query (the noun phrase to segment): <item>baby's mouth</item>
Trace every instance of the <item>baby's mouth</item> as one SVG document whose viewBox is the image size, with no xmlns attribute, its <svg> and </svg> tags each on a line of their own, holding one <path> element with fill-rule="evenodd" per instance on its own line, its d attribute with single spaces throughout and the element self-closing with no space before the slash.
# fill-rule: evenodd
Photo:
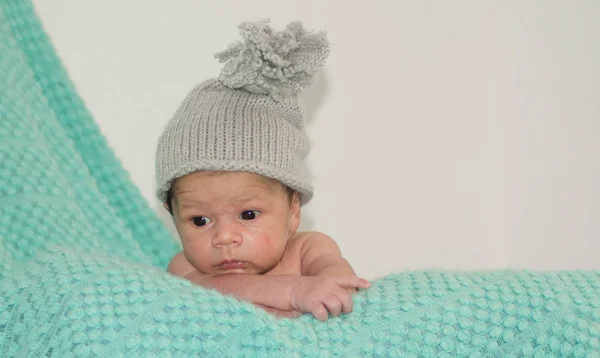
<svg viewBox="0 0 600 358">
<path fill-rule="evenodd" d="M 222 270 L 226 270 L 243 269 L 247 267 L 248 263 L 244 261 L 230 260 L 225 260 L 215 267 L 218 269 Z"/>
</svg>

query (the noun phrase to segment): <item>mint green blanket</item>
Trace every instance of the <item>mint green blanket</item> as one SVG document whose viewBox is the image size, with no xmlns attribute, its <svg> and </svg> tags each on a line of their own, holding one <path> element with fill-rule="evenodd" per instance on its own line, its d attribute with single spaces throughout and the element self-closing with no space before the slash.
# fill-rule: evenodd
<svg viewBox="0 0 600 358">
<path fill-rule="evenodd" d="M 128 177 L 76 93 L 28 1 L 0 0 L 0 356 L 198 356 L 297 356 L 508 357 L 600 357 L 600 274 L 596 272 L 570 272 L 538 273 L 522 271 L 472 272 L 414 272 L 390 275 L 375 282 L 372 288 L 356 295 L 355 313 L 321 323 L 306 315 L 296 320 L 276 319 L 250 305 L 195 286 L 164 273 L 165 265 L 178 248 Z"/>
</svg>

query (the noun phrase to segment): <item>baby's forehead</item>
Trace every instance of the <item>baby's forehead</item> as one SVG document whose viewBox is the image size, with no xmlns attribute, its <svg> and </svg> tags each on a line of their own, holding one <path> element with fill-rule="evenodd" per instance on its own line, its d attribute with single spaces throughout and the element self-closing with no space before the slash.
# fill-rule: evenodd
<svg viewBox="0 0 600 358">
<path fill-rule="evenodd" d="M 285 187 L 279 181 L 256 174 L 245 172 L 209 172 L 203 171 L 192 173 L 180 178 L 172 184 L 173 193 L 177 196 L 181 195 L 202 194 L 212 196 L 211 194 L 218 194 L 217 197 L 221 196 L 225 196 L 231 200 L 240 197 L 240 201 L 249 197 L 259 198 L 262 196 L 270 196 L 281 191 Z"/>
</svg>

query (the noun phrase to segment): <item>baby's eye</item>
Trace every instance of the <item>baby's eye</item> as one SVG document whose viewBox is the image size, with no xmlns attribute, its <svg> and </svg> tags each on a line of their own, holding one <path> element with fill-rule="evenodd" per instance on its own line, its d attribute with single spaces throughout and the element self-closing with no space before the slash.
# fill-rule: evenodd
<svg viewBox="0 0 600 358">
<path fill-rule="evenodd" d="M 192 220 L 195 226 L 201 227 L 206 225 L 212 221 L 208 218 L 203 216 L 196 216 L 198 217 L 193 217 Z"/>
<path fill-rule="evenodd" d="M 254 220 L 260 213 L 259 211 L 253 210 L 245 210 L 247 211 L 243 211 L 240 215 L 240 218 L 244 220 Z"/>
</svg>

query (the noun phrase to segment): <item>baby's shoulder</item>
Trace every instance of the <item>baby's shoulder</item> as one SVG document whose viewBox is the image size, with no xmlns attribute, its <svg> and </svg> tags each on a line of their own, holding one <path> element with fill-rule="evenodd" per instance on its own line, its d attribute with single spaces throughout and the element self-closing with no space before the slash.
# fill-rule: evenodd
<svg viewBox="0 0 600 358">
<path fill-rule="evenodd" d="M 289 274 L 300 275 L 302 271 L 302 262 L 306 252 L 313 242 L 322 236 L 327 236 L 318 232 L 297 232 L 287 242 L 284 254 L 277 267 L 267 274 Z"/>
<path fill-rule="evenodd" d="M 330 265 L 331 263 L 343 260 L 340 250 L 337 244 L 332 238 L 325 234 L 318 232 L 300 232 L 293 236 L 288 244 L 289 246 L 289 253 L 299 270 L 301 275 L 307 275 L 311 276 L 315 267 L 320 267 L 324 265 Z"/>
<path fill-rule="evenodd" d="M 285 260 L 289 261 L 300 262 L 304 248 L 307 242 L 310 240 L 311 234 L 310 232 L 297 232 L 289 239 L 286 245 L 284 256 Z"/>
<path fill-rule="evenodd" d="M 327 255 L 331 253 L 331 250 L 335 251 L 339 250 L 337 245 L 333 239 L 327 235 L 320 232 L 313 231 L 309 232 L 298 232 L 291 238 L 287 245 L 286 250 L 298 260 L 303 262 L 307 259 L 311 260 L 320 255 L 320 254 Z"/>
<path fill-rule="evenodd" d="M 328 236 L 320 232 L 312 231 L 308 231 L 306 232 L 298 232 L 294 234 L 288 243 L 288 248 L 297 250 L 302 251 L 306 250 L 309 246 L 315 243 L 328 240 L 333 240 Z"/>
</svg>

